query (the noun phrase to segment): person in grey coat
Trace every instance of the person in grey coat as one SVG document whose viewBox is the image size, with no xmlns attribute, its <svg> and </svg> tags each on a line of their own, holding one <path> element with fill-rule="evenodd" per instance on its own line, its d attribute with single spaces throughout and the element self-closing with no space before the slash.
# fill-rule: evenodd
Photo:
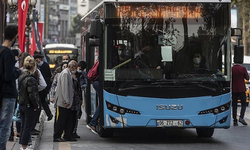
<svg viewBox="0 0 250 150">
<path fill-rule="evenodd" d="M 72 120 L 71 115 L 72 117 L 72 112 L 71 108 L 73 101 L 73 93 L 74 95 L 73 86 L 73 81 L 72 74 L 76 73 L 77 67 L 78 65 L 76 61 L 72 60 L 68 63 L 68 67 L 61 72 L 58 79 L 57 88 L 55 95 L 55 103 L 57 107 L 56 109 L 56 113 L 57 115 L 55 120 L 54 133 L 54 142 L 74 141 L 76 141 L 76 139 L 75 138 L 71 136 L 72 124 Z M 65 132 L 64 136 L 62 139 L 61 137 L 64 130 Z"/>
</svg>

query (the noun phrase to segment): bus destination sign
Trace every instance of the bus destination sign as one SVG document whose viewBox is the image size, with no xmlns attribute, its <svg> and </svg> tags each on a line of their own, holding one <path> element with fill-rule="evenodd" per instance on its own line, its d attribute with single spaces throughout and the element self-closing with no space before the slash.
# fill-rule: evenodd
<svg viewBox="0 0 250 150">
<path fill-rule="evenodd" d="M 131 18 L 135 18 L 140 17 L 145 18 L 149 17 L 150 18 L 172 18 L 170 17 L 177 18 L 201 18 L 201 7 L 199 6 L 164 6 L 160 5 L 154 6 L 141 6 L 139 7 L 127 5 L 125 6 L 118 6 L 117 11 L 117 16 L 120 18 L 124 18 L 126 17 Z"/>
<path fill-rule="evenodd" d="M 72 50 L 49 50 L 49 54 L 72 54 L 73 53 Z"/>
</svg>

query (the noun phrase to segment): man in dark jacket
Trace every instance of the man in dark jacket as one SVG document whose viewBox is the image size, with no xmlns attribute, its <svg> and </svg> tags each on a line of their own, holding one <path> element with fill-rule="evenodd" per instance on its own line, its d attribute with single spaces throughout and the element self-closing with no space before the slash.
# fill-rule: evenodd
<svg viewBox="0 0 250 150">
<path fill-rule="evenodd" d="M 241 101 L 241 111 L 239 119 L 239 123 L 240 121 L 243 125 L 247 125 L 246 121 L 244 120 L 244 116 L 246 108 L 246 95 L 245 93 L 246 89 L 245 84 L 245 80 L 249 80 L 249 76 L 245 67 L 238 64 L 235 64 L 232 68 L 232 106 L 233 112 L 234 126 L 238 126 L 237 119 L 237 102 L 239 98 Z"/>
<path fill-rule="evenodd" d="M 17 38 L 18 31 L 17 26 L 12 25 L 8 26 L 4 29 L 4 41 L 2 45 L 0 47 L 0 82 L 2 98 L 0 101 L 1 102 L 0 113 L 0 149 L 2 150 L 6 150 L 6 144 L 8 139 L 10 135 L 10 129 L 12 121 L 13 114 L 14 112 L 15 102 L 17 97 L 16 80 L 19 76 L 21 73 L 20 69 L 19 69 L 14 66 L 15 64 L 15 59 L 13 54 L 10 49 L 14 44 Z"/>
<path fill-rule="evenodd" d="M 53 117 L 53 116 L 50 110 L 47 102 L 46 101 L 47 94 L 48 94 L 51 87 L 51 83 L 50 79 L 51 77 L 51 73 L 48 63 L 44 62 L 43 59 L 43 55 L 39 53 L 34 53 L 34 58 L 36 61 L 38 69 L 40 70 L 44 78 L 47 85 L 47 87 L 43 90 L 39 92 L 39 96 L 40 98 L 41 104 L 45 112 L 48 117 L 48 121 L 52 119 Z"/>
</svg>

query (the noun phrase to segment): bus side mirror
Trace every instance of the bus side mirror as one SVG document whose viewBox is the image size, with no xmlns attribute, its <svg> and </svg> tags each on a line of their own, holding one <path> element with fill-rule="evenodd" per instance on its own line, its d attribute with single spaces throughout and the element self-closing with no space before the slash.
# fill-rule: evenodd
<svg viewBox="0 0 250 150">
<path fill-rule="evenodd" d="M 238 28 L 231 28 L 231 36 L 236 36 L 237 38 L 237 45 L 234 45 L 234 63 L 243 64 L 244 60 L 244 46 L 242 45 L 240 45 L 240 41 L 242 38 L 242 29 Z"/>
<path fill-rule="evenodd" d="M 244 60 L 244 47 L 241 45 L 234 45 L 234 63 L 243 64 Z"/>
<path fill-rule="evenodd" d="M 90 34 L 90 38 L 100 38 L 101 34 L 101 23 L 99 18 L 97 18 L 91 21 Z"/>
<path fill-rule="evenodd" d="M 238 28 L 231 28 L 231 36 L 243 37 L 242 36 L 242 29 Z"/>
<path fill-rule="evenodd" d="M 99 38 L 103 35 L 101 34 L 102 30 L 102 22 L 101 24 L 100 17 L 98 16 L 96 16 L 94 20 L 91 20 L 91 24 L 89 34 L 89 46 L 99 46 L 100 44 L 100 40 Z"/>
</svg>

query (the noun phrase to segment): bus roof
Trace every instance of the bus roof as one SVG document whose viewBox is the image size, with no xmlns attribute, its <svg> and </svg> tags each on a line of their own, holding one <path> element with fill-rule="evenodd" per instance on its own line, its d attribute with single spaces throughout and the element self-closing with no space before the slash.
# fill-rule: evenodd
<svg viewBox="0 0 250 150">
<path fill-rule="evenodd" d="M 86 14 L 80 19 L 83 20 L 85 18 L 94 11 L 95 11 L 95 9 L 102 5 L 105 2 L 136 2 L 134 3 L 141 2 L 154 2 L 158 3 L 167 2 L 190 2 L 188 3 L 192 2 L 190 3 L 194 2 L 207 3 L 231 3 L 231 0 L 104 0 L 102 1 Z"/>
<path fill-rule="evenodd" d="M 208 2 L 212 3 L 217 2 L 231 2 L 231 0 L 103 0 L 103 2 Z"/>
<path fill-rule="evenodd" d="M 45 49 L 58 48 L 77 48 L 72 44 L 47 44 L 45 47 Z"/>
</svg>

